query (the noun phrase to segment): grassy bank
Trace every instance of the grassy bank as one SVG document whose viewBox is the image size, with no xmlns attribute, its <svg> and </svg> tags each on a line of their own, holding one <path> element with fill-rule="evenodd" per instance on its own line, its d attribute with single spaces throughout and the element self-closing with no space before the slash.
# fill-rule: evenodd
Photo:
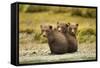
<svg viewBox="0 0 100 68">
<path fill-rule="evenodd" d="M 45 38 L 44 40 L 44 38 L 40 36 L 41 31 L 40 30 L 40 24 L 52 24 L 55 28 L 56 26 L 57 21 L 61 21 L 62 23 L 62 21 L 66 23 L 70 22 L 73 23 L 78 23 L 79 25 L 78 30 L 77 37 L 79 41 L 79 43 L 89 42 L 90 43 L 95 41 L 96 37 L 96 19 L 94 18 L 86 18 L 78 16 L 72 16 L 68 13 L 69 14 L 65 13 L 62 13 L 56 14 L 49 12 L 43 12 L 39 13 L 20 13 L 19 15 L 20 29 L 19 28 L 20 33 L 24 33 L 29 34 L 26 36 L 30 35 L 34 35 L 32 36 L 35 42 L 36 41 L 41 43 L 45 43 L 47 42 Z"/>
</svg>

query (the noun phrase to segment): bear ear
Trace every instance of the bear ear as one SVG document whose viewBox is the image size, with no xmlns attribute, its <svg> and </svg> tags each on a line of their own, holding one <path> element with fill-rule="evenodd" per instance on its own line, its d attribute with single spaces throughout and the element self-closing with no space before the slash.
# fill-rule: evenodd
<svg viewBox="0 0 100 68">
<path fill-rule="evenodd" d="M 66 24 L 66 28 L 67 27 L 70 25 Z"/>
<path fill-rule="evenodd" d="M 69 21 L 68 24 L 69 25 L 70 25 Z"/>
<path fill-rule="evenodd" d="M 77 28 L 79 25 L 80 24 L 76 24 Z"/>
<path fill-rule="evenodd" d="M 49 25 L 49 28 L 52 29 L 52 25 Z"/>
</svg>

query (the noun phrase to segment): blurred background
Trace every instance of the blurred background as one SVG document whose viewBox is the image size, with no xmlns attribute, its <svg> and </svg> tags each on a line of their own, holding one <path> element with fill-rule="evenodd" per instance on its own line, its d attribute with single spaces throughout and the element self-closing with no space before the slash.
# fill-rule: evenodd
<svg viewBox="0 0 100 68">
<path fill-rule="evenodd" d="M 68 22 L 73 23 L 78 23 L 79 25 L 77 35 L 77 39 L 79 44 L 78 47 L 79 55 L 77 54 L 79 58 L 78 57 L 77 61 L 82 55 L 81 59 L 95 59 L 96 55 L 96 8 L 88 8 L 74 7 L 70 7 L 54 6 L 37 5 L 31 5 L 19 4 L 19 47 L 20 51 L 19 56 L 34 56 L 32 55 L 37 54 L 42 55 L 50 53 L 50 51 L 47 43 L 47 39 L 40 35 L 41 31 L 40 26 L 42 24 L 52 24 L 55 28 L 57 24 L 57 22 L 61 22 L 68 23 Z M 23 64 L 23 58 L 20 59 Z M 86 55 L 82 56 L 83 53 Z M 71 57 L 73 56 L 71 55 L 70 55 Z"/>
</svg>

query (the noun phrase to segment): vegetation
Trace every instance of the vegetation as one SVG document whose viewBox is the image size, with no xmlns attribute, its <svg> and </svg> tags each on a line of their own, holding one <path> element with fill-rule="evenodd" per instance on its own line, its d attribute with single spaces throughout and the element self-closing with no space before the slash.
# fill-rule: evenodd
<svg viewBox="0 0 100 68">
<path fill-rule="evenodd" d="M 75 8 L 73 9 L 72 10 L 72 14 L 70 15 L 75 16 L 87 17 L 94 18 L 96 17 L 96 9 L 83 8 Z"/>
<path fill-rule="evenodd" d="M 90 27 L 82 29 L 78 32 L 78 39 L 80 43 L 88 42 L 91 43 L 96 41 L 96 29 L 94 29 Z"/>
<path fill-rule="evenodd" d="M 74 22 L 79 24 L 78 32 L 77 35 L 79 42 L 79 43 L 83 43 L 87 41 L 88 42 L 95 42 L 96 36 L 96 19 L 94 18 L 87 18 L 78 16 L 74 16 L 70 15 L 72 13 L 56 13 L 58 14 L 54 13 L 56 14 L 49 12 L 31 13 L 24 13 L 20 12 L 19 16 L 20 14 L 19 22 L 20 20 L 20 31 L 19 29 L 20 33 L 34 34 L 33 38 L 35 39 L 33 40 L 41 43 L 46 43 L 47 41 L 45 38 L 41 37 L 40 32 L 41 34 L 40 25 L 41 24 L 51 24 L 55 26 L 56 26 L 57 21 L 63 21 L 67 23 L 68 22 L 72 22 L 72 23 Z M 30 21 L 31 21 L 31 23 L 27 22 Z M 26 21 L 27 19 L 28 21 Z"/>
<path fill-rule="evenodd" d="M 33 13 L 42 12 L 46 12 L 59 13 L 71 13 L 72 16 L 76 16 L 87 17 L 95 18 L 96 16 L 96 9 L 94 8 L 77 8 L 73 7 L 75 8 L 71 7 L 60 7 L 52 6 L 54 7 L 50 6 L 44 6 L 40 5 L 42 6 L 38 5 L 20 5 L 19 7 L 19 11 L 22 12 Z"/>
</svg>

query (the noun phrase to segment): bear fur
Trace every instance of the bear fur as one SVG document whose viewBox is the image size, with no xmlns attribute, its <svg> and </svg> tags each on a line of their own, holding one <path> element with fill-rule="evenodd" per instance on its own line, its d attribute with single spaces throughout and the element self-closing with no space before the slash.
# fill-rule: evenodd
<svg viewBox="0 0 100 68">
<path fill-rule="evenodd" d="M 62 34 L 66 37 L 68 44 L 69 48 L 68 46 L 68 51 L 69 53 L 74 52 L 76 52 L 78 49 L 78 45 L 76 37 L 74 32 L 71 32 L 70 28 L 74 29 L 72 28 L 75 28 L 70 25 L 71 24 L 62 23 L 57 23 L 57 30 L 62 33 L 64 33 Z"/>
<path fill-rule="evenodd" d="M 71 35 L 76 37 L 76 35 L 78 28 L 78 24 L 72 23 L 70 23 L 72 24 L 68 23 L 68 31 Z"/>
<path fill-rule="evenodd" d="M 48 43 L 51 51 L 51 54 L 61 54 L 68 53 L 68 49 L 69 48 L 68 44 L 69 46 L 68 41 L 66 38 L 62 33 L 55 29 L 53 29 L 51 25 L 41 25 L 40 28 L 41 26 L 42 35 L 48 39 Z"/>
</svg>

